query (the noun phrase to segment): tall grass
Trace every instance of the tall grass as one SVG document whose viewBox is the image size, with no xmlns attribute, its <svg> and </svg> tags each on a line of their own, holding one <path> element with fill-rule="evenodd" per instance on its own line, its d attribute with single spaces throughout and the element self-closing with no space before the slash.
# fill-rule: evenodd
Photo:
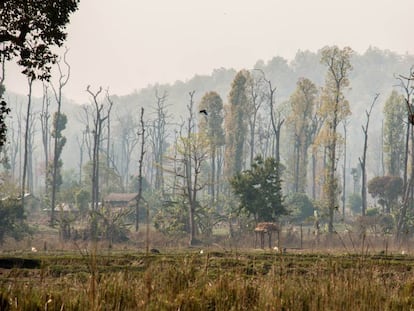
<svg viewBox="0 0 414 311">
<path fill-rule="evenodd" d="M 174 253 L 149 256 L 123 253 L 108 255 L 92 254 L 88 257 L 72 255 L 46 256 L 41 257 L 44 263 L 42 269 L 23 269 L 3 270 L 0 276 L 0 310 L 274 310 L 409 310 L 414 308 L 414 291 L 413 258 L 406 256 L 365 256 L 363 261 L 360 255 L 294 254 L 267 253 L 255 251 L 232 253 L 212 251 L 201 253 Z"/>
</svg>

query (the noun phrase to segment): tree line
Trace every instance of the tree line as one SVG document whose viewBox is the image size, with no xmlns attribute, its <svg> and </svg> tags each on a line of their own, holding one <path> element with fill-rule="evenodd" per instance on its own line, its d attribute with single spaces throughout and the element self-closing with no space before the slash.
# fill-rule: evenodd
<svg viewBox="0 0 414 311">
<path fill-rule="evenodd" d="M 114 237 L 115 231 L 122 235 L 129 218 L 138 230 L 146 209 L 149 219 L 159 231 L 178 236 L 188 233 L 190 245 L 197 242 L 197 236 L 211 236 L 214 226 L 219 223 L 227 223 L 231 234 L 261 222 L 286 220 L 326 222 L 328 234 L 335 232 L 335 222 L 360 214 L 363 218 L 373 214 L 389 215 L 393 220 L 393 229 L 397 236 L 411 228 L 413 196 L 412 180 L 414 176 L 412 94 L 413 68 L 407 68 L 407 73 L 397 73 L 393 79 L 399 86 L 389 94 L 377 94 L 377 90 L 359 89 L 359 95 L 364 99 L 363 114 L 353 120 L 361 123 L 349 128 L 352 113 L 349 95 L 352 86 L 354 51 L 348 47 L 329 46 L 320 50 L 315 64 L 324 70 L 324 78 L 316 77 L 311 70 L 303 70 L 310 75 L 296 80 L 275 78 L 285 64 L 281 58 L 275 58 L 266 65 L 259 61 L 253 69 L 244 69 L 234 73 L 229 87 L 197 94 L 198 90 L 189 88 L 179 107 L 169 103 L 171 93 L 159 86 L 153 88 L 152 98 L 143 104 L 122 105 L 122 100 L 101 87 L 86 86 L 84 91 L 89 94 L 90 104 L 83 105 L 71 119 L 63 112 L 63 90 L 71 75 L 67 48 L 60 58 L 46 49 L 53 44 L 62 46 L 65 36 L 62 28 L 68 21 L 68 16 L 77 9 L 77 1 L 66 1 L 67 10 L 61 21 L 51 19 L 57 26 L 56 33 L 45 33 L 40 43 L 25 30 L 26 25 L 10 14 L 9 26 L 0 35 L 3 45 L 1 56 L 2 71 L 1 92 L 5 91 L 5 61 L 16 57 L 28 79 L 28 100 L 25 114 L 17 112 L 15 120 L 6 118 L 12 112 L 3 99 L 1 112 L 2 194 L 17 192 L 23 205 L 27 192 L 40 197 L 42 206 L 50 211 L 50 225 L 59 223 L 61 231 L 67 232 L 74 220 L 59 218 L 57 208 L 62 203 L 72 203 L 87 219 L 92 236 Z M 368 146 L 373 144 L 370 132 L 379 100 L 385 101 L 382 120 L 380 142 L 376 149 L 380 155 L 380 173 L 368 178 L 370 159 Z M 136 193 L 134 209 L 117 213 L 105 206 L 103 198 L 110 193 L 129 193 Z M 44 93 L 39 116 L 32 111 L 32 83 L 36 80 L 44 81 Z M 66 131 L 77 119 L 76 148 L 66 151 Z M 69 152 L 77 160 L 76 170 L 66 170 L 62 155 Z M 32 7 L 21 6 L 27 16 L 36 9 L 49 14 L 49 8 L 33 2 Z M 346 159 L 350 149 L 362 152 L 352 169 Z M 41 142 L 42 156 L 36 172 L 34 162 L 37 138 Z M 349 143 L 347 130 L 359 128 L 362 139 Z M 58 69 L 57 83 L 50 76 L 50 64 Z M 309 62 L 299 62 L 300 56 L 310 58 L 315 54 L 298 53 L 297 67 Z M 39 52 L 48 54 L 43 63 L 37 64 Z M 375 202 L 368 203 L 368 191 L 381 207 L 375 208 Z M 19 27 L 19 38 L 13 38 L 12 27 Z M 30 39 L 40 46 L 34 51 L 28 50 L 36 44 L 26 44 Z M 2 13 L 16 10 L 3 4 Z M 51 111 L 52 100 L 56 105 L 56 112 Z M 346 187 L 354 183 L 352 194 Z M 223 90 L 229 89 L 224 97 Z"/>
</svg>

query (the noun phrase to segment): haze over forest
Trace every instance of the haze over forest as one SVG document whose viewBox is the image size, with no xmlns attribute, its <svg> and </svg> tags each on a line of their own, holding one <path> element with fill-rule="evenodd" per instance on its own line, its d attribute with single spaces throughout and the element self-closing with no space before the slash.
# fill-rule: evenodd
<svg viewBox="0 0 414 311">
<path fill-rule="evenodd" d="M 414 180 L 414 156 L 409 160 L 410 148 L 414 148 L 410 109 L 414 58 L 412 47 L 404 32 L 412 2 L 404 0 L 397 5 L 382 1 L 335 3 L 319 0 L 305 3 L 261 0 L 257 5 L 231 0 L 224 4 L 214 0 L 208 5 L 181 0 L 161 6 L 130 1 L 120 5 L 112 1 L 102 3 L 68 1 L 73 14 L 69 20 L 55 12 L 57 4 L 32 3 L 33 7 L 22 4 L 18 15 L 10 1 L 4 5 L 3 41 L 1 86 L 7 118 L 7 143 L 3 149 L 3 174 L 10 184 L 20 188 L 22 197 L 27 191 L 40 198 L 41 211 L 51 210 L 50 224 L 54 225 L 57 203 L 72 205 L 81 217 L 73 222 L 73 226 L 85 216 L 90 206 L 93 213 L 112 209 L 105 198 L 112 193 L 136 193 L 135 228 L 138 232 L 141 199 L 150 198 L 148 218 L 161 233 L 167 232 L 166 228 L 190 235 L 190 245 L 197 234 L 211 236 L 215 225 L 226 219 L 230 236 L 234 222 L 278 221 L 283 214 L 296 221 L 313 220 L 317 233 L 319 218 L 313 212 L 321 212 L 330 234 L 334 232 L 333 223 L 339 221 L 338 206 L 341 200 L 343 217 L 365 216 L 368 208 L 391 219 L 397 232 L 402 234 L 408 207 L 414 200 L 410 191 L 410 180 Z M 367 183 L 376 177 L 391 188 L 386 199 L 378 184 L 367 205 Z M 53 32 L 45 21 L 52 17 L 63 17 L 61 28 Z M 357 202 L 346 209 L 346 201 L 350 195 L 361 196 L 361 211 Z M 47 65 L 53 52 L 58 57 L 50 72 Z M 44 43 L 37 45 L 30 40 L 37 40 L 41 25 Z M 96 233 L 92 219 L 83 230 Z M 104 230 L 111 230 L 100 213 Z M 302 197 L 300 206 L 294 203 L 297 196 Z M 391 187 L 390 179 L 402 185 Z M 69 223 L 59 230 L 71 229 Z M 41 83 L 50 74 L 50 82 Z M 251 229 L 240 225 L 240 231 Z"/>
<path fill-rule="evenodd" d="M 0 309 L 80 309 L 84 310 L 117 309 L 129 310 L 150 309 L 226 310 L 307 309 L 414 309 L 412 272 L 414 227 L 414 48 L 410 35 L 414 0 L 310 0 L 267 0 L 153 1 L 77 0 L 7 0 L 0 4 Z"/>
<path fill-rule="evenodd" d="M 406 54 L 402 55 L 386 50 L 382 50 L 374 47 L 370 47 L 362 54 L 355 53 L 351 61 L 353 69 L 350 73 L 350 87 L 345 96 L 349 100 L 352 114 L 349 119 L 348 139 L 352 142 L 352 147 L 348 151 L 349 167 L 356 167 L 362 151 L 363 139 L 361 127 L 365 122 L 365 111 L 370 105 L 376 93 L 381 94 L 373 110 L 369 133 L 369 142 L 368 151 L 374 161 L 370 161 L 368 172 L 371 177 L 382 173 L 380 161 L 381 129 L 383 118 L 383 105 L 393 90 L 401 91 L 397 86 L 396 75 L 401 74 L 406 75 L 414 61 L 414 55 Z M 114 103 L 113 110 L 113 125 L 116 129 L 118 122 L 123 122 L 125 116 L 134 116 L 137 120 L 140 107 L 144 107 L 146 111 L 146 116 L 149 120 L 154 116 L 156 104 L 156 94 L 167 94 L 166 102 L 171 119 L 170 123 L 177 124 L 187 118 L 187 107 L 190 91 L 195 91 L 194 99 L 197 104 L 206 92 L 213 91 L 219 93 L 226 105 L 232 81 L 237 73 L 233 68 L 218 68 L 213 71 L 211 75 L 195 75 L 186 81 L 177 81 L 172 84 L 155 84 L 129 94 L 122 96 L 111 94 Z M 277 55 L 268 61 L 258 60 L 252 68 L 262 69 L 266 76 L 276 88 L 275 99 L 277 107 L 284 107 L 296 87 L 297 80 L 302 77 L 309 79 L 319 87 L 323 86 L 326 73 L 326 69 L 320 62 L 320 52 L 298 51 L 294 59 L 290 61 Z M 79 156 L 72 151 L 78 149 L 77 140 L 86 126 L 81 122 L 82 106 L 71 100 L 64 99 L 62 110 L 68 117 L 68 126 L 64 133 L 68 140 L 62 156 L 65 170 L 75 170 L 78 165 Z M 6 98 L 13 107 L 12 116 L 23 111 L 27 101 L 27 95 L 6 92 Z M 33 115 L 38 115 L 41 110 L 41 98 L 34 98 Z M 35 144 L 40 147 L 34 150 L 35 163 L 41 163 L 40 144 Z M 52 94 L 48 94 L 51 98 L 51 112 L 55 105 Z M 35 120 L 35 127 L 40 131 L 40 123 Z M 281 138 L 282 142 L 287 140 L 285 132 Z M 12 118 L 13 125 L 17 120 L 16 116 Z M 282 150 L 282 159 L 287 156 Z M 70 64 L 70 51 L 67 58 Z M 91 85 L 96 91 L 98 86 Z M 36 139 L 40 143 L 40 134 Z M 284 109 L 287 116 L 289 110 Z M 174 136 L 169 135 L 171 141 Z M 176 127 L 171 125 L 170 130 Z"/>
</svg>

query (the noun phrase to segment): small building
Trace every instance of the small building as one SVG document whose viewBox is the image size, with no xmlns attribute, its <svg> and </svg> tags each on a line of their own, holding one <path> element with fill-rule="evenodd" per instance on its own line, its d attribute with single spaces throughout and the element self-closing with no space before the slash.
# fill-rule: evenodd
<svg viewBox="0 0 414 311">
<path fill-rule="evenodd" d="M 109 206 L 113 208 L 118 208 L 120 209 L 129 207 L 137 205 L 136 204 L 136 198 L 138 194 L 136 193 L 111 193 L 105 197 L 104 200 L 104 205 Z"/>
<path fill-rule="evenodd" d="M 268 245 L 270 249 L 272 245 L 272 235 L 274 231 L 277 235 L 277 242 L 279 247 L 279 240 L 280 228 L 278 224 L 270 222 L 261 222 L 263 223 L 258 223 L 256 228 L 254 229 L 255 235 L 255 248 L 256 248 L 258 240 L 258 236 L 260 239 L 260 246 L 263 250 L 264 249 L 265 243 L 265 236 L 267 233 L 268 239 Z"/>
</svg>

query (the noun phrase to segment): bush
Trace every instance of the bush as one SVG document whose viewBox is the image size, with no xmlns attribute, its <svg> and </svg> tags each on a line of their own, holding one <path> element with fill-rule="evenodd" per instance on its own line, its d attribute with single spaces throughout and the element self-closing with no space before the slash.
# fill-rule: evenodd
<svg viewBox="0 0 414 311">
<path fill-rule="evenodd" d="M 358 193 L 353 193 L 348 196 L 348 204 L 347 204 L 351 211 L 356 214 L 361 213 L 362 209 L 362 200 L 361 195 L 357 194 Z"/>
<path fill-rule="evenodd" d="M 6 236 L 10 236 L 17 240 L 21 239 L 25 234 L 29 232 L 29 229 L 27 225 L 24 221 L 25 220 L 24 209 L 21 200 L 14 198 L 10 197 L 8 198 L 0 200 L 0 244 L 3 243 Z"/>
<path fill-rule="evenodd" d="M 290 214 L 294 221 L 301 222 L 308 218 L 313 216 L 315 207 L 309 198 L 305 193 L 292 193 L 285 199 L 285 203 Z"/>
</svg>

